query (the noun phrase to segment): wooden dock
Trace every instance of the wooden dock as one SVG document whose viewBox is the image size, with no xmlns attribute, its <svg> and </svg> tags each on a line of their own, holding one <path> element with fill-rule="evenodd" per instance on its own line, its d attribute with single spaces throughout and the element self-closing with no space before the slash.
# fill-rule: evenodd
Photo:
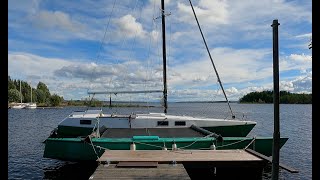
<svg viewBox="0 0 320 180">
<path fill-rule="evenodd" d="M 97 161 L 121 162 L 152 162 L 165 163 L 169 163 L 173 161 L 180 162 L 209 162 L 207 161 L 214 162 L 260 162 L 263 160 L 249 153 L 244 150 L 182 150 L 173 151 L 157 150 L 139 150 L 135 151 L 125 150 L 106 150 L 102 156 Z"/>
<path fill-rule="evenodd" d="M 120 166 L 119 168 L 119 164 L 101 165 L 98 166 L 96 170 L 93 174 L 89 179 L 96 180 L 106 180 L 104 179 L 112 180 L 127 179 L 125 180 L 134 179 L 148 179 L 161 180 L 165 179 L 176 180 L 189 180 L 191 179 L 188 174 L 183 165 L 181 164 L 174 165 L 168 164 L 159 164 L 155 167 L 140 166 L 137 162 L 136 166 L 132 167 L 128 166 L 129 167 Z M 141 161 L 140 164 L 142 164 Z"/>
<path fill-rule="evenodd" d="M 131 150 L 106 150 L 102 156 L 98 159 L 101 163 L 90 178 L 99 180 L 106 179 L 192 179 L 204 176 L 209 177 L 216 177 L 253 179 L 259 179 L 258 177 L 262 175 L 262 171 L 266 161 L 244 150 L 178 150 L 174 151 L 160 150 L 139 150 L 135 151 Z M 240 173 L 245 173 L 245 175 L 241 175 Z"/>
</svg>

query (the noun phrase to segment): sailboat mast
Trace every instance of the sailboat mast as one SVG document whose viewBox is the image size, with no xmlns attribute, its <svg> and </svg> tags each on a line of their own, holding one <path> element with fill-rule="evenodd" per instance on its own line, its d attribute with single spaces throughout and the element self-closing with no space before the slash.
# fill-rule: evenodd
<svg viewBox="0 0 320 180">
<path fill-rule="evenodd" d="M 20 83 L 20 99 L 22 105 L 22 98 L 21 85 L 21 80 L 19 81 Z"/>
<path fill-rule="evenodd" d="M 32 85 L 31 87 L 31 104 L 32 102 Z"/>
<path fill-rule="evenodd" d="M 165 29 L 165 15 L 164 0 L 161 0 L 161 8 L 162 26 L 162 30 L 163 48 L 163 84 L 164 88 L 163 90 L 164 108 L 164 113 L 167 113 L 167 81 L 166 64 L 166 46 Z"/>
</svg>

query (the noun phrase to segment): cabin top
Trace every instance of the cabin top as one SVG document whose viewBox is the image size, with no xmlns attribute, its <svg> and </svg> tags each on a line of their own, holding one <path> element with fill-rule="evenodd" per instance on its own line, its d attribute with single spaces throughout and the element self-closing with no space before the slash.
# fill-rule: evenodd
<svg viewBox="0 0 320 180">
<path fill-rule="evenodd" d="M 103 116 L 102 110 L 88 110 L 84 111 L 75 111 L 71 114 L 68 116 L 73 117 L 92 117 L 94 118 L 99 116 Z"/>
</svg>

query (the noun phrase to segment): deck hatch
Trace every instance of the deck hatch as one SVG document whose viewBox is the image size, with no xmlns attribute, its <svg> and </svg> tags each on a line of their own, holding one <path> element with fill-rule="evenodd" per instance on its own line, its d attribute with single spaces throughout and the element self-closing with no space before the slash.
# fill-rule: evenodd
<svg viewBox="0 0 320 180">
<path fill-rule="evenodd" d="M 184 121 L 175 121 L 175 126 L 185 126 L 186 124 L 186 122 Z"/>
<path fill-rule="evenodd" d="M 92 121 L 90 120 L 80 120 L 80 124 L 82 124 L 91 125 Z"/>
<path fill-rule="evenodd" d="M 167 121 L 157 121 L 157 126 L 168 126 L 169 124 L 169 122 Z"/>
</svg>

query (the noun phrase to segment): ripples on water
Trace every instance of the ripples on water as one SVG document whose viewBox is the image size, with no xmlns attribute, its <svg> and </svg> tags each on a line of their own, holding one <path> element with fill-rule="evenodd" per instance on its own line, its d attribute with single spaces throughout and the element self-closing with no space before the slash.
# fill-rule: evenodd
<svg viewBox="0 0 320 180">
<path fill-rule="evenodd" d="M 88 179 L 95 169 L 97 165 L 96 163 L 82 163 L 68 162 L 44 158 L 43 157 L 44 144 L 42 142 L 48 137 L 50 133 L 57 125 L 60 121 L 75 110 L 84 110 L 87 108 L 81 107 L 68 107 L 61 109 L 37 109 L 33 110 L 23 109 L 19 110 L 15 109 L 8 109 L 8 179 Z M 279 179 L 312 179 L 312 159 L 311 152 L 312 142 L 311 138 L 312 130 L 311 124 L 312 105 L 284 105 L 280 104 L 280 127 L 281 137 L 289 137 L 288 141 L 282 148 L 280 152 L 280 162 L 296 169 L 300 172 L 296 174 L 292 174 L 284 170 L 280 169 Z M 231 105 L 236 117 L 256 121 L 257 123 L 254 129 L 250 132 L 249 136 L 273 136 L 273 104 L 231 104 Z M 168 113 L 179 115 L 187 115 L 204 117 L 223 118 L 230 117 L 227 106 L 221 103 L 210 104 L 206 103 L 171 103 L 169 107 Z M 120 113 L 143 112 L 162 112 L 162 109 L 158 107 L 152 108 L 122 108 L 114 109 L 104 108 L 104 113 L 116 112 Z M 263 179 L 271 179 L 271 165 L 264 169 Z"/>
</svg>

